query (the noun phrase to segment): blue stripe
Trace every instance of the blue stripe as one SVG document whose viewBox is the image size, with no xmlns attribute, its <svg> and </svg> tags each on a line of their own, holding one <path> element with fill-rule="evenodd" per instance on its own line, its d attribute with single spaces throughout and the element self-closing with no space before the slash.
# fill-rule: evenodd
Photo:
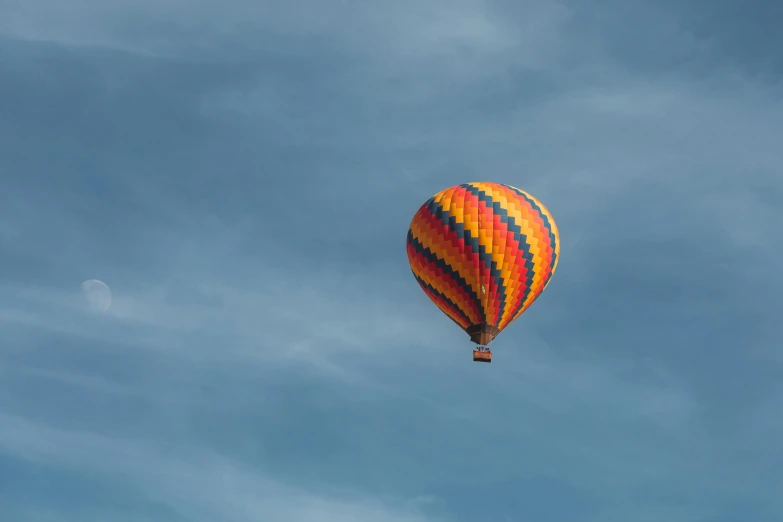
<svg viewBox="0 0 783 522">
<path fill-rule="evenodd" d="M 552 259 L 550 263 L 550 268 L 553 269 L 556 263 L 557 256 L 556 252 L 557 240 L 547 215 L 543 212 L 539 205 L 526 194 L 513 186 L 503 185 L 519 195 L 535 209 L 540 215 L 549 235 L 552 252 Z M 552 274 L 551 269 L 549 278 Z"/>
<path fill-rule="evenodd" d="M 460 185 L 492 209 L 494 214 L 499 216 L 501 221 L 513 235 L 524 260 L 524 265 L 527 270 L 524 292 L 522 302 L 524 302 L 531 290 L 532 282 L 535 275 L 535 266 L 527 236 L 521 231 L 521 226 L 516 224 L 515 218 L 509 216 L 507 209 L 503 208 L 499 202 L 494 202 L 489 195 L 470 184 Z M 491 274 L 498 288 L 500 296 L 500 319 L 502 319 L 507 305 L 506 287 L 503 283 L 502 275 L 496 264 L 492 259 L 491 253 L 486 254 L 482 246 L 482 254 L 484 254 L 485 266 L 491 266 Z"/>
<path fill-rule="evenodd" d="M 544 281 L 542 288 L 548 283 L 552 276 L 557 257 L 556 250 L 557 240 L 553 231 L 549 220 L 538 204 L 534 201 L 525 193 L 515 187 L 507 185 L 503 185 L 524 199 L 532 208 L 538 212 L 541 217 L 550 239 L 550 243 L 552 250 L 552 258 L 550 262 L 550 270 L 546 281 Z M 513 312 L 512 318 L 518 314 L 524 304 L 526 297 L 522 300 L 519 307 Z"/>
<path fill-rule="evenodd" d="M 480 314 L 483 311 L 480 300 L 473 289 L 463 277 L 450 265 L 443 259 L 441 259 L 433 252 L 422 244 L 418 239 L 413 236 L 412 230 L 409 229 L 408 233 L 407 242 L 413 247 L 415 251 L 419 253 L 426 259 L 432 263 L 440 270 L 449 276 L 460 288 L 464 290 L 477 306 Z M 469 318 L 468 320 L 472 325 L 472 322 Z"/>
<path fill-rule="evenodd" d="M 414 272 L 414 276 L 419 284 L 424 288 L 428 290 L 447 303 L 452 309 L 455 312 L 459 315 L 464 318 L 467 323 L 471 324 L 472 322 L 464 312 L 454 303 L 448 298 L 433 287 L 429 284 L 424 281 Z M 445 312 L 443 313 L 459 326 L 464 329 L 465 328 L 452 318 L 450 317 Z"/>
</svg>

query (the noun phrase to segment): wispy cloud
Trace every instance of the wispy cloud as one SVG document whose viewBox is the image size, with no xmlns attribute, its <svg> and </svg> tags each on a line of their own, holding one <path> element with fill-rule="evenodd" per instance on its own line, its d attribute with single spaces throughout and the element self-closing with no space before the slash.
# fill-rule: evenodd
<svg viewBox="0 0 783 522">
<path fill-rule="evenodd" d="M 314 520 L 323 521 L 421 522 L 440 519 L 426 517 L 417 508 L 415 499 L 401 499 L 384 502 L 377 499 L 305 491 L 269 478 L 261 471 L 204 451 L 197 448 L 179 447 L 175 450 L 151 447 L 149 443 L 105 437 L 90 432 L 66 431 L 31 423 L 23 419 L 2 415 L 0 419 L 3 427 L 0 443 L 4 453 L 38 462 L 50 466 L 92 471 L 104 474 L 118 474 L 134 488 L 138 489 L 151 500 L 169 506 L 186 520 L 201 521 L 224 520 L 228 522 L 264 519 L 287 521 Z"/>
</svg>

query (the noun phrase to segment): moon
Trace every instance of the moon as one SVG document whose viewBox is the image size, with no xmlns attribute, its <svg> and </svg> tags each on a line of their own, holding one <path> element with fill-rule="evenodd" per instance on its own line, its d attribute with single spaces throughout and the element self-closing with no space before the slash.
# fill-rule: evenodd
<svg viewBox="0 0 783 522">
<path fill-rule="evenodd" d="M 85 298 L 90 309 L 95 312 L 103 313 L 108 311 L 111 305 L 112 301 L 111 291 L 107 285 L 101 281 L 96 279 L 90 279 L 81 284 L 82 293 Z"/>
</svg>

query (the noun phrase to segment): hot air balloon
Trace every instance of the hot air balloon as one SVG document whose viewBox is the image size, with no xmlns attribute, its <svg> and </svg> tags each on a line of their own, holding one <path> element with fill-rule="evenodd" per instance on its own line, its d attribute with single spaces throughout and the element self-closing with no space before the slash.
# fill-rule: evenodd
<svg viewBox="0 0 783 522">
<path fill-rule="evenodd" d="M 492 362 L 492 353 L 487 345 L 505 328 L 522 315 L 541 294 L 550 282 L 558 263 L 560 244 L 557 226 L 549 211 L 533 196 L 513 186 L 486 182 L 471 182 L 448 188 L 435 195 L 422 205 L 413 218 L 407 236 L 407 254 L 413 274 L 421 287 L 434 304 L 470 336 L 471 341 L 477 345 L 474 351 L 474 362 Z"/>
</svg>

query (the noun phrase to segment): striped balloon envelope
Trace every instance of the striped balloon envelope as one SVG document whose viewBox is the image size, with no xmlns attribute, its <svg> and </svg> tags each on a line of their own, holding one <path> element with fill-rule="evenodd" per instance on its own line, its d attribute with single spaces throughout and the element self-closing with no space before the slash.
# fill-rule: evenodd
<svg viewBox="0 0 783 522">
<path fill-rule="evenodd" d="M 558 264 L 560 246 L 558 229 L 549 211 L 533 196 L 513 186 L 486 182 L 471 182 L 442 190 L 422 205 L 413 218 L 407 236 L 407 254 L 414 276 L 428 297 L 450 318 L 469 334 L 472 341 L 480 346 L 474 352 L 474 360 L 489 362 L 492 353 L 486 347 L 501 331 L 524 313 L 549 284 Z"/>
</svg>

